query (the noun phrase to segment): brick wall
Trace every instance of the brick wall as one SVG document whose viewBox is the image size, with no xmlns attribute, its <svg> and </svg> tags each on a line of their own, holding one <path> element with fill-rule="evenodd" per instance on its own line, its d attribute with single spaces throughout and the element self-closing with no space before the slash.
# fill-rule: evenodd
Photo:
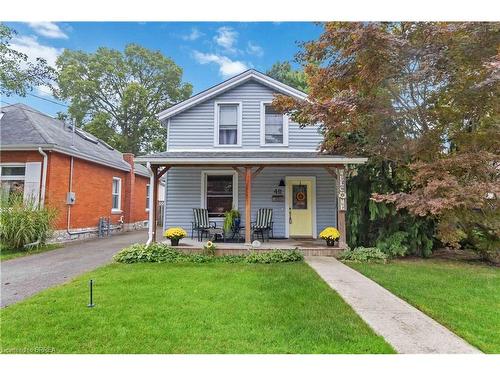
<svg viewBox="0 0 500 375">
<path fill-rule="evenodd" d="M 147 220 L 148 214 L 146 210 L 146 185 L 150 182 L 148 178 L 74 157 L 72 190 L 75 194 L 76 198 L 75 204 L 71 205 L 70 220 L 70 229 L 75 230 L 82 228 L 97 227 L 99 217 L 110 217 L 113 223 L 117 224 L 123 215 L 124 223 L 132 223 Z M 66 229 L 68 216 L 67 193 L 69 189 L 70 169 L 71 157 L 57 152 L 48 152 L 48 162 L 45 203 L 59 211 L 55 229 L 61 230 Z M 26 151 L 6 151 L 0 153 L 1 163 L 12 162 L 43 161 L 42 157 L 38 152 Z M 112 182 L 114 176 L 122 179 L 121 200 L 122 213 L 112 213 Z M 124 159 L 133 165 L 133 155 L 125 154 Z"/>
</svg>

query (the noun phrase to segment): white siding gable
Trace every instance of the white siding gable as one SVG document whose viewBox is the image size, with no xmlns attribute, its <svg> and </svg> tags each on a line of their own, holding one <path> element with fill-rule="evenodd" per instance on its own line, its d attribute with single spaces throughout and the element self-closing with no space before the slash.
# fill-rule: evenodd
<svg viewBox="0 0 500 375">
<path fill-rule="evenodd" d="M 247 151 L 252 150 L 270 151 L 274 148 L 278 150 L 301 151 L 316 151 L 323 138 L 318 126 L 310 126 L 302 128 L 291 120 L 288 124 L 288 145 L 265 146 L 261 146 L 261 116 L 262 102 L 269 102 L 273 100 L 275 92 L 268 87 L 254 80 L 250 80 L 219 95 L 198 104 L 168 119 L 168 151 L 214 151 L 219 149 L 227 151 L 227 148 L 217 146 L 214 133 L 216 102 L 241 102 L 242 123 L 241 146 L 232 148 L 233 152 L 238 149 Z"/>
</svg>

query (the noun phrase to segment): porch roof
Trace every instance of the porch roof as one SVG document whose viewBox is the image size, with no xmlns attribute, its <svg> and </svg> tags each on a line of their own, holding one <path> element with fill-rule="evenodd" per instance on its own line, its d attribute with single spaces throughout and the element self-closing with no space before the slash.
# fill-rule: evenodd
<svg viewBox="0 0 500 375">
<path fill-rule="evenodd" d="M 309 165 L 362 164 L 367 162 L 368 158 L 358 157 L 348 157 L 336 155 L 329 155 L 316 152 L 278 151 L 191 151 L 187 152 L 177 151 L 167 151 L 138 157 L 134 160 L 139 163 L 143 163 L 150 162 L 151 164 L 162 165 L 247 165 Z"/>
</svg>

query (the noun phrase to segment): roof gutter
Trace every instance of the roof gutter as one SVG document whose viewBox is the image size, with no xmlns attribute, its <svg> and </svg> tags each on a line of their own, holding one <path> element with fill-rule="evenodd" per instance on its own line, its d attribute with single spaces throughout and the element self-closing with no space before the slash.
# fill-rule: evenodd
<svg viewBox="0 0 500 375">
<path fill-rule="evenodd" d="M 112 164 L 103 160 L 89 156 L 85 154 L 64 148 L 53 144 L 37 145 L 25 145 L 21 144 L 19 145 L 1 145 L 0 148 L 4 151 L 26 151 L 37 150 L 41 147 L 47 151 L 55 151 L 69 156 L 73 156 L 78 158 L 84 160 L 92 162 L 109 167 L 129 172 L 131 167 L 127 164 L 127 166 L 120 166 L 116 164 Z"/>
</svg>

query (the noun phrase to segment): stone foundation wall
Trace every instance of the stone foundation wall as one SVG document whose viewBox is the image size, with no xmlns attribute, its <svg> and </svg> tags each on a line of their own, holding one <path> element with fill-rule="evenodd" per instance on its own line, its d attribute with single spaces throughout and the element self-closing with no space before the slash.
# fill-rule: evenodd
<svg viewBox="0 0 500 375">
<path fill-rule="evenodd" d="M 69 234 L 66 230 L 58 230 L 54 231 L 49 243 L 69 242 L 97 238 L 99 233 L 97 227 L 87 227 L 85 228 L 72 228 L 70 232 L 73 234 Z M 137 221 L 139 222 L 129 223 L 123 224 L 119 226 L 113 226 L 110 231 L 110 235 L 114 235 L 123 232 L 138 230 L 142 230 L 147 228 L 147 221 Z M 106 234 L 103 238 L 107 238 Z"/>
</svg>

